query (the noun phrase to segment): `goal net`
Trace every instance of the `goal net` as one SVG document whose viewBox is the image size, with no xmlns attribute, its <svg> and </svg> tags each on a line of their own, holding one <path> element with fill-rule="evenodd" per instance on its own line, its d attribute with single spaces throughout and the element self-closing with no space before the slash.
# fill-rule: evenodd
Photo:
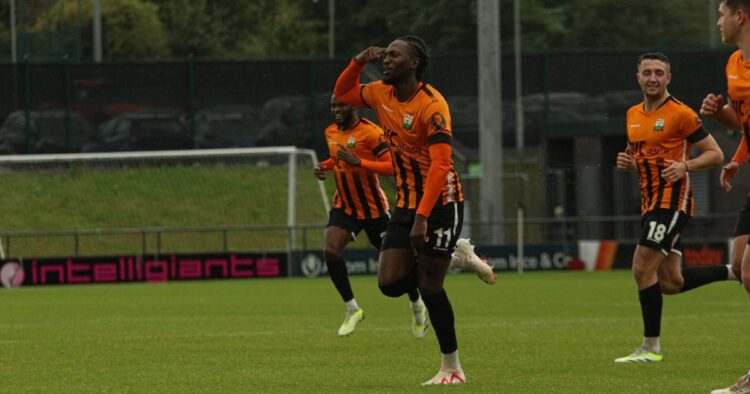
<svg viewBox="0 0 750 394">
<path fill-rule="evenodd" d="M 262 251 L 285 251 L 322 246 L 322 227 L 326 223 L 329 204 L 324 184 L 314 178 L 312 170 L 318 161 L 314 151 L 289 147 L 269 147 L 213 150 L 0 156 L 0 190 L 4 203 L 0 230 L 2 253 L 9 257 L 88 256 L 133 254 Z"/>
</svg>

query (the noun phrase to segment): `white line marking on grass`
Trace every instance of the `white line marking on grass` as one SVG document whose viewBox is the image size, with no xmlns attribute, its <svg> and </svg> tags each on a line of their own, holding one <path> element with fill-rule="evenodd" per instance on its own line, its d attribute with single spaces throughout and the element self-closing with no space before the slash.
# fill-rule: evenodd
<svg viewBox="0 0 750 394">
<path fill-rule="evenodd" d="M 207 338 L 222 338 L 264 336 L 290 334 L 294 335 L 329 334 L 333 338 L 335 334 L 335 324 L 330 327 L 310 327 L 303 329 L 283 330 L 269 330 L 226 332 L 200 332 L 163 334 L 131 335 L 121 335 L 109 333 L 105 335 L 95 335 L 68 337 L 62 340 L 68 342 L 87 342 L 92 340 L 111 339 L 114 335 L 119 341 L 136 340 L 151 340 L 188 338 L 192 339 Z M 627 317 L 579 318 L 559 319 L 503 320 L 493 322 L 457 324 L 457 329 L 485 329 L 489 327 L 504 327 L 560 325 L 567 324 L 579 325 L 583 323 L 610 323 L 637 320 L 637 316 Z M 712 314 L 700 314 L 664 316 L 662 320 L 696 320 L 708 318 L 739 317 L 747 317 L 748 313 L 714 313 Z M 374 332 L 409 332 L 411 327 L 405 324 L 397 326 L 367 327 L 358 327 L 357 331 Z M 0 342 L 37 342 L 39 339 L 13 339 L 11 340 L 0 340 Z M 185 317 L 186 321 L 193 320 L 193 317 Z M 59 342 L 59 337 L 54 340 Z"/>
</svg>

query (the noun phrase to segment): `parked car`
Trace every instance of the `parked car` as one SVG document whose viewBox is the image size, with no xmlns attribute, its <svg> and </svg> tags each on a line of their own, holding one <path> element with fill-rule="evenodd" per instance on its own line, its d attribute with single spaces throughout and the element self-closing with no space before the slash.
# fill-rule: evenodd
<svg viewBox="0 0 750 394">
<path fill-rule="evenodd" d="M 99 128 L 98 141 L 84 147 L 84 151 L 90 152 L 103 151 L 133 151 L 156 150 L 190 149 L 194 148 L 193 139 L 184 120 L 184 115 L 178 112 L 162 111 L 140 111 L 136 112 L 124 113 L 103 123 Z"/>
<path fill-rule="evenodd" d="M 250 147 L 256 146 L 260 132 L 261 124 L 260 110 L 256 107 L 246 106 L 229 106 L 207 109 L 196 112 L 195 118 L 197 141 L 198 147 L 210 149 L 215 148 Z"/>
<path fill-rule="evenodd" d="M 82 117 L 76 113 L 70 113 L 70 127 L 69 134 L 66 128 L 66 111 L 60 110 L 28 111 L 29 124 L 27 136 L 26 112 L 19 110 L 9 114 L 0 128 L 0 154 L 47 153 L 77 152 L 95 137 L 95 129 Z"/>
<path fill-rule="evenodd" d="M 258 140 L 257 146 L 278 146 L 287 145 L 311 147 L 312 146 L 325 147 L 324 136 L 324 130 L 332 121 L 330 113 L 330 94 L 322 93 L 312 97 L 300 95 L 294 96 L 281 96 L 268 100 L 262 108 L 261 120 L 262 126 Z"/>
</svg>

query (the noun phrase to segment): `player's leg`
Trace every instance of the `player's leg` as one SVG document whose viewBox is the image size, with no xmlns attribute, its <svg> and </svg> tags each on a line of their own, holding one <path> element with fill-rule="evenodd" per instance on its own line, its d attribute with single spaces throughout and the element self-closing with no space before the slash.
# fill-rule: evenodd
<svg viewBox="0 0 750 394">
<path fill-rule="evenodd" d="M 397 298 L 407 293 L 414 288 L 416 281 L 415 258 L 411 249 L 398 248 L 381 250 L 379 257 L 378 280 L 378 285 L 382 293 L 387 296 Z"/>
<path fill-rule="evenodd" d="M 732 253 L 730 259 L 730 271 L 729 275 L 730 279 L 740 279 L 742 274 L 742 264 L 743 256 L 745 252 L 747 246 L 750 241 L 750 235 L 746 234 L 735 235 L 732 241 Z"/>
<path fill-rule="evenodd" d="M 681 293 L 685 281 L 682 275 L 681 262 L 681 254 L 677 253 L 673 251 L 665 258 L 663 262 L 658 268 L 657 274 L 659 285 L 663 294 L 670 295 Z"/>
<path fill-rule="evenodd" d="M 731 279 L 741 278 L 743 254 L 750 239 L 750 195 L 748 195 L 743 206 L 738 214 L 735 227 L 731 259 L 731 270 L 734 277 Z"/>
<path fill-rule="evenodd" d="M 416 286 L 416 282 L 414 282 L 414 287 L 406 291 L 409 299 L 412 312 L 412 334 L 417 338 L 423 338 L 427 333 L 429 326 L 429 319 L 426 308 Z M 370 220 L 365 227 L 365 231 L 371 244 L 377 249 L 380 250 L 382 246 L 383 240 L 387 231 L 388 221 L 387 216 L 379 219 Z"/>
<path fill-rule="evenodd" d="M 376 249 L 381 250 L 385 236 L 388 231 L 388 218 L 382 218 L 377 220 L 371 220 L 364 229 L 370 242 Z M 395 277 L 401 277 L 408 274 L 400 270 L 395 269 L 400 264 L 391 265 L 390 262 L 400 260 L 387 257 L 386 260 L 387 267 L 383 270 L 385 275 L 384 276 L 386 282 L 393 282 Z M 411 249 L 402 242 L 397 245 L 394 242 L 394 238 L 402 237 L 405 226 L 398 226 L 391 230 L 391 234 L 388 249 Z M 416 286 L 416 280 L 413 280 L 414 287 L 407 289 L 407 293 L 411 302 L 417 302 L 421 299 Z M 413 261 L 413 253 L 410 253 L 409 259 Z"/>
<path fill-rule="evenodd" d="M 712 391 L 712 394 L 723 394 L 750 393 L 750 370 L 747 374 L 739 378 L 735 384 L 727 388 L 719 390 Z M 748 295 L 750 296 L 750 248 L 746 247 L 741 260 L 741 281 Z"/>
<path fill-rule="evenodd" d="M 449 270 L 458 269 L 458 268 L 467 270 L 473 272 L 484 282 L 488 284 L 494 284 L 496 281 L 496 275 L 492 267 L 475 254 L 474 248 L 469 239 L 462 238 L 457 241 L 455 249 L 453 253 L 449 267 Z"/>
<path fill-rule="evenodd" d="M 656 210 L 648 213 L 644 216 L 642 223 L 642 235 L 633 257 L 632 270 L 637 287 L 639 300 L 641 307 L 644 334 L 642 344 L 630 355 L 616 359 L 615 362 L 621 363 L 636 362 L 653 362 L 662 360 L 660 344 L 660 329 L 663 301 L 662 291 L 659 283 L 657 274 L 659 267 L 669 255 L 673 245 L 674 238 L 678 233 L 675 228 L 679 216 L 677 212 Z"/>
<path fill-rule="evenodd" d="M 386 233 L 383 239 L 379 256 L 378 279 L 378 286 L 383 294 L 390 297 L 400 297 L 416 287 L 417 278 L 414 253 L 411 248 L 409 235 L 413 221 L 413 213 L 408 210 L 396 208 L 387 226 Z"/>
<path fill-rule="evenodd" d="M 741 262 L 741 274 L 740 278 L 744 288 L 745 288 L 747 294 L 750 296 L 750 248 L 746 247 L 744 251 L 743 256 Z"/>
<path fill-rule="evenodd" d="M 330 226 L 325 228 L 325 247 L 324 252 L 325 256 L 325 260 L 329 275 L 334 285 L 344 302 L 353 307 L 350 309 L 357 309 L 352 289 L 349 280 L 346 266 L 342 258 L 342 253 L 345 246 L 352 238 L 351 232 L 336 226 Z"/>
<path fill-rule="evenodd" d="M 330 278 L 339 294 L 346 305 L 346 309 L 345 318 L 339 329 L 338 334 L 341 336 L 346 336 L 351 334 L 357 326 L 358 322 L 364 319 L 364 312 L 357 303 L 352 290 L 348 275 L 347 268 L 342 258 L 342 253 L 346 245 L 353 239 L 354 235 L 353 231 L 357 231 L 355 224 L 352 218 L 338 210 L 332 210 L 329 214 L 329 222 L 325 230 L 325 247 L 324 251 L 326 264 Z"/>
<path fill-rule="evenodd" d="M 750 196 L 748 196 L 745 203 L 738 216 L 735 229 L 735 237 L 733 241 L 733 248 L 731 260 L 731 272 L 737 276 L 741 281 L 748 295 L 750 296 L 750 248 L 746 247 L 750 239 L 747 234 L 750 233 Z M 740 377 L 735 384 L 725 388 L 712 391 L 711 394 L 725 394 L 750 393 L 750 370 L 748 373 Z"/>
<path fill-rule="evenodd" d="M 458 348 L 455 327 L 455 319 L 453 309 L 444 286 L 444 281 L 451 259 L 451 252 L 455 247 L 457 237 L 460 233 L 463 219 L 463 205 L 458 202 L 441 207 L 436 207 L 432 212 L 428 221 L 428 241 L 419 252 L 417 265 L 418 269 L 419 289 L 429 313 L 431 322 L 439 343 L 441 354 L 441 365 L 437 375 L 423 384 L 455 384 L 464 383 L 466 379 L 461 366 L 458 355 Z"/>
<path fill-rule="evenodd" d="M 669 255 L 659 267 L 658 276 L 660 286 L 663 294 L 671 295 L 682 293 L 713 282 L 720 281 L 725 281 L 729 278 L 730 268 L 726 265 L 720 265 L 702 266 L 681 268 L 681 239 L 678 239 Z"/>
</svg>

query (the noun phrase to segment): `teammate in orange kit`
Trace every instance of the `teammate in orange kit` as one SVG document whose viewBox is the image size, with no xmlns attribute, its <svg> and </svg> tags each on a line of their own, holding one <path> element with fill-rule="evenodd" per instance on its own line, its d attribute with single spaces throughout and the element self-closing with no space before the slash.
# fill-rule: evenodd
<svg viewBox="0 0 750 394">
<path fill-rule="evenodd" d="M 722 0 L 719 4 L 719 17 L 717 23 L 722 35 L 722 41 L 726 44 L 736 45 L 738 48 L 728 59 L 725 70 L 728 90 L 728 99 L 725 104 L 722 95 L 709 94 L 704 98 L 700 111 L 701 115 L 712 117 L 728 128 L 742 131 L 742 138 L 731 161 L 722 168 L 720 183 L 725 190 L 730 191 L 732 187 L 732 180 L 743 163 L 747 161 L 750 138 L 750 72 L 748 60 L 750 56 L 750 0 Z M 748 196 L 744 205 L 739 214 L 736 222 L 731 261 L 732 274 L 740 278 L 746 291 L 750 296 L 750 250 L 747 246 L 750 232 L 750 196 Z M 711 394 L 750 393 L 750 371 L 739 378 L 736 383 L 726 388 L 714 390 Z"/>
<path fill-rule="evenodd" d="M 352 59 L 337 81 L 334 93 L 341 101 L 360 107 L 368 107 L 374 110 L 384 131 L 391 151 L 398 192 L 394 210 L 380 251 L 378 281 L 382 294 L 393 297 L 398 297 L 417 285 L 427 308 L 440 346 L 441 364 L 438 374 L 423 384 L 459 384 L 465 382 L 465 376 L 459 361 L 453 309 L 442 285 L 463 223 L 463 190 L 451 159 L 452 132 L 450 115 L 446 101 L 435 88 L 422 81 L 429 61 L 424 40 L 415 36 L 403 36 L 394 40 L 387 48 L 369 47 Z M 358 83 L 364 64 L 382 60 L 384 80 L 365 84 Z"/>
<path fill-rule="evenodd" d="M 637 65 L 637 80 L 642 90 L 644 101 L 628 109 L 626 118 L 628 149 L 617 156 L 617 167 L 622 170 L 639 171 L 641 193 L 642 233 L 633 257 L 632 270 L 638 290 L 644 328 L 644 336 L 641 346 L 627 356 L 615 359 L 618 363 L 641 362 L 657 362 L 663 359 L 660 344 L 660 328 L 663 299 L 662 294 L 677 294 L 715 281 L 727 279 L 730 271 L 727 266 L 706 266 L 681 269 L 681 234 L 693 213 L 694 205 L 689 173 L 706 170 L 722 163 L 723 154 L 713 137 L 707 133 L 695 112 L 669 94 L 667 87 L 671 81 L 670 62 L 662 53 L 646 53 L 639 57 Z M 691 145 L 702 151 L 697 157 L 690 158 Z"/>
</svg>

